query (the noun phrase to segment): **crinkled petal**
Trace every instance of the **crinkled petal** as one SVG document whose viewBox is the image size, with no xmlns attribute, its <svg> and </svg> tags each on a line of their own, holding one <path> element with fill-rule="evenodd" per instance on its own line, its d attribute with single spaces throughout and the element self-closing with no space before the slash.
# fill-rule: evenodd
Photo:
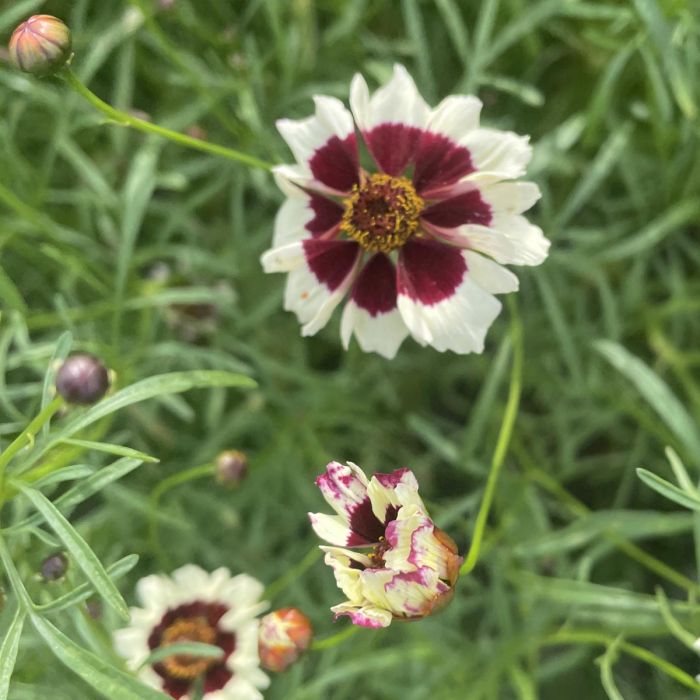
<svg viewBox="0 0 700 700">
<path fill-rule="evenodd" d="M 422 345 L 429 345 L 442 352 L 448 350 L 459 353 L 483 352 L 486 332 L 500 312 L 501 303 L 478 285 L 468 274 L 467 264 L 462 251 L 433 241 L 412 241 L 402 249 L 399 265 L 399 291 L 398 306 L 402 316 L 414 338 Z"/>
<path fill-rule="evenodd" d="M 492 174 L 500 179 L 517 178 L 525 174 L 525 169 L 531 158 L 532 152 L 528 136 L 521 136 L 512 132 L 481 128 L 470 132 L 462 139 L 461 144 L 469 149 L 473 163 L 477 170 Z"/>
<path fill-rule="evenodd" d="M 359 180 L 359 164 L 354 126 L 351 114 L 337 98 L 318 96 L 314 98 L 316 108 L 315 116 L 296 121 L 284 119 L 277 122 L 278 129 L 292 151 L 298 163 L 304 165 L 315 179 L 333 191 L 341 193 L 349 192 Z"/>
<path fill-rule="evenodd" d="M 418 493 L 418 483 L 412 471 L 403 467 L 388 474 L 374 474 L 369 482 L 368 491 L 374 514 L 382 522 L 387 522 L 387 514 L 390 513 L 394 517 L 402 506 L 415 505 L 422 507 L 423 503 Z"/>
<path fill-rule="evenodd" d="M 375 629 L 389 626 L 393 618 L 391 612 L 385 609 L 369 605 L 354 605 L 351 603 L 343 603 L 330 608 L 334 613 L 336 618 L 343 616 L 349 617 L 352 623 L 359 626 Z"/>
<path fill-rule="evenodd" d="M 314 531 L 321 539 L 334 545 L 343 546 L 347 545 L 351 538 L 352 533 L 347 523 L 346 519 L 340 516 L 333 516 L 322 513 L 308 513 L 311 524 Z"/>
<path fill-rule="evenodd" d="M 371 565 L 370 559 L 362 553 L 337 547 L 320 546 L 321 550 L 325 552 L 324 562 L 333 569 L 337 585 L 351 602 L 363 601 L 362 584 L 360 576 L 363 569 Z"/>
<path fill-rule="evenodd" d="M 353 463 L 344 464 L 334 461 L 326 465 L 326 471 L 316 478 L 316 483 L 327 503 L 342 517 L 349 523 L 353 510 L 367 498 L 367 477 L 361 469 Z"/>
<path fill-rule="evenodd" d="M 373 256 L 363 267 L 353 285 L 349 300 L 344 309 L 341 322 L 341 335 L 343 346 L 347 349 L 353 333 L 364 352 L 375 352 L 389 359 L 393 358 L 409 332 L 397 309 L 396 272 L 394 265 L 386 254 L 380 253 Z"/>
</svg>

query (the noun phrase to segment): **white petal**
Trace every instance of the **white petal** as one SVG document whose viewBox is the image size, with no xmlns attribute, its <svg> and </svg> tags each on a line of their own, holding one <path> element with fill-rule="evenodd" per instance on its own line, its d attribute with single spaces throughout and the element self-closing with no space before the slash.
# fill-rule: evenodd
<svg viewBox="0 0 700 700">
<path fill-rule="evenodd" d="M 394 471 L 393 475 L 400 474 L 400 480 L 394 484 L 383 475 L 374 475 L 370 480 L 367 490 L 375 517 L 382 523 L 386 522 L 387 515 L 386 511 L 389 506 L 402 509 L 408 506 L 414 506 L 424 507 L 418 492 L 418 484 L 414 474 L 408 469 Z"/>
<path fill-rule="evenodd" d="M 298 241 L 309 236 L 309 232 L 305 227 L 314 218 L 314 212 L 309 206 L 309 197 L 288 197 L 282 204 L 275 217 L 273 241 L 273 248 L 279 248 Z"/>
<path fill-rule="evenodd" d="M 351 83 L 350 104 L 356 121 L 361 130 L 368 130 L 382 123 L 400 123 L 422 128 L 426 126 L 430 113 L 430 109 L 419 93 L 413 79 L 403 66 L 396 64 L 394 68 L 393 75 L 389 82 L 377 90 L 370 99 L 366 83 L 361 76 L 356 75 Z"/>
<path fill-rule="evenodd" d="M 427 305 L 400 293 L 398 300 L 399 309 L 414 338 L 422 345 L 430 345 L 441 352 L 448 350 L 462 354 L 473 352 L 481 353 L 484 348 L 484 339 L 488 329 L 500 312 L 501 304 L 497 299 L 483 289 L 466 273 L 461 283 L 451 296 L 433 304 Z"/>
<path fill-rule="evenodd" d="M 336 136 L 342 140 L 354 132 L 354 127 L 351 114 L 337 98 L 318 96 L 314 98 L 316 106 L 316 115 L 298 121 L 285 119 L 278 120 L 277 127 L 280 133 L 291 149 L 298 163 L 307 163 L 318 149 L 327 143 L 332 137 Z"/>
<path fill-rule="evenodd" d="M 471 132 L 460 142 L 470 150 L 473 165 L 480 171 L 484 171 L 495 174 L 502 179 L 519 177 L 524 174 L 526 166 L 530 160 L 532 152 L 528 136 L 520 136 L 514 133 L 491 129 L 478 129 Z"/>
<path fill-rule="evenodd" d="M 282 246 L 269 249 L 261 256 L 260 260 L 263 268 L 266 273 L 287 272 L 296 269 L 305 262 L 306 258 L 302 241 L 297 241 Z"/>
<path fill-rule="evenodd" d="M 360 347 L 364 352 L 375 352 L 388 359 L 392 359 L 409 332 L 397 309 L 389 313 L 381 313 L 373 316 L 350 299 L 345 306 L 341 321 L 341 338 L 344 347 L 347 351 L 351 337 L 354 333 Z"/>
<path fill-rule="evenodd" d="M 173 602 L 174 587 L 170 579 L 162 575 L 150 575 L 139 580 L 136 585 L 136 594 L 138 599 L 144 608 L 158 612 L 165 611 Z"/>
<path fill-rule="evenodd" d="M 308 513 L 311 524 L 317 536 L 329 543 L 335 545 L 341 546 L 346 545 L 351 535 L 351 532 L 344 518 L 337 516 L 333 516 L 321 513 Z"/>
<path fill-rule="evenodd" d="M 325 553 L 324 562 L 333 569 L 337 585 L 351 602 L 363 602 L 363 595 L 361 577 L 361 569 L 349 566 L 354 561 L 358 562 L 363 566 L 370 566 L 371 562 L 368 557 L 358 552 L 336 547 L 330 547 L 320 546 Z"/>
<path fill-rule="evenodd" d="M 478 98 L 471 96 L 447 96 L 431 113 L 427 127 L 429 131 L 441 134 L 459 142 L 479 126 L 479 117 L 482 104 Z"/>
<path fill-rule="evenodd" d="M 498 182 L 480 187 L 480 196 L 491 206 L 493 213 L 506 214 L 520 214 L 528 210 L 540 199 L 541 195 L 539 188 L 534 182 Z"/>
<path fill-rule="evenodd" d="M 518 278 L 509 270 L 503 267 L 497 263 L 473 251 L 465 251 L 464 256 L 467 262 L 468 268 L 468 273 L 475 282 L 486 291 L 492 294 L 510 293 L 518 290 L 519 286 Z"/>
<path fill-rule="evenodd" d="M 393 616 L 388 610 L 378 607 L 370 605 L 355 605 L 349 602 L 334 606 L 330 609 L 337 616 L 348 615 L 354 624 L 370 628 L 377 628 L 388 627 L 391 623 Z"/>
<path fill-rule="evenodd" d="M 521 215 L 495 214 L 489 227 L 477 226 L 463 226 L 458 231 L 459 235 L 465 239 L 469 246 L 490 256 L 502 264 L 513 264 L 534 266 L 542 263 L 547 257 L 550 245 L 550 241 L 546 238 L 540 228 L 530 223 Z"/>
</svg>

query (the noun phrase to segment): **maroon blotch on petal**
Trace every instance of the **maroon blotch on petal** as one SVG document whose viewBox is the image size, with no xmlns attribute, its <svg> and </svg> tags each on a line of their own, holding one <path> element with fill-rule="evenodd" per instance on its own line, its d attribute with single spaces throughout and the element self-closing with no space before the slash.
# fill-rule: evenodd
<svg viewBox="0 0 700 700">
<path fill-rule="evenodd" d="M 230 681 L 234 674 L 223 664 L 218 664 L 208 671 L 205 677 L 204 686 L 204 694 L 212 693 L 225 687 L 226 684 Z"/>
<path fill-rule="evenodd" d="M 382 171 L 393 176 L 400 175 L 414 159 L 423 132 L 419 128 L 399 123 L 385 123 L 363 133 L 364 138 L 373 157 Z"/>
<path fill-rule="evenodd" d="M 308 205 L 314 214 L 314 218 L 306 224 L 306 229 L 310 232 L 312 236 L 319 236 L 340 224 L 343 213 L 342 207 L 337 203 L 323 196 L 311 192 Z"/>
<path fill-rule="evenodd" d="M 432 305 L 452 296 L 461 283 L 468 268 L 460 250 L 434 241 L 426 241 L 413 240 L 406 244 L 401 252 L 398 269 L 398 292 L 425 305 Z"/>
<path fill-rule="evenodd" d="M 388 473 L 374 473 L 373 476 L 383 486 L 387 488 L 395 488 L 402 480 L 404 475 L 411 471 L 407 468 L 400 468 Z"/>
<path fill-rule="evenodd" d="M 350 133 L 343 141 L 337 136 L 331 137 L 323 146 L 316 150 L 309 162 L 309 166 L 313 175 L 316 179 L 330 188 L 340 192 L 349 192 L 355 184 L 359 182 L 359 161 L 355 133 Z"/>
<path fill-rule="evenodd" d="M 357 306 L 365 310 L 373 317 L 383 313 L 388 313 L 396 308 L 397 295 L 396 272 L 394 265 L 386 254 L 378 253 L 372 257 L 363 268 L 353 286 L 351 297 Z"/>
<path fill-rule="evenodd" d="M 416 152 L 413 182 L 419 194 L 452 184 L 475 170 L 472 162 L 471 155 L 468 149 L 458 145 L 450 139 L 442 135 L 424 131 Z"/>
<path fill-rule="evenodd" d="M 384 535 L 385 527 L 377 518 L 373 513 L 371 500 L 367 497 L 361 503 L 356 506 L 350 514 L 350 525 L 351 533 L 346 546 L 361 546 L 378 543 Z"/>
<path fill-rule="evenodd" d="M 320 283 L 325 285 L 331 292 L 341 285 L 353 268 L 361 251 L 360 246 L 356 242 L 334 240 L 328 241 L 311 238 L 303 241 L 303 246 L 308 266 Z"/>
<path fill-rule="evenodd" d="M 454 228 L 467 224 L 475 224 L 487 226 L 491 223 L 492 217 L 491 207 L 482 199 L 477 189 L 473 189 L 436 203 L 424 210 L 421 217 L 431 224 L 443 228 Z"/>
</svg>

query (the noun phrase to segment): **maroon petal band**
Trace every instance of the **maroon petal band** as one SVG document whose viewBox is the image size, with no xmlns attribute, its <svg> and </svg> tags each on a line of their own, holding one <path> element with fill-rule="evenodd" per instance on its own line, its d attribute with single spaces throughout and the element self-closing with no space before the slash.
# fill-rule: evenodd
<svg viewBox="0 0 700 700">
<path fill-rule="evenodd" d="M 435 304 L 453 295 L 461 283 L 467 271 L 467 266 L 461 251 L 438 242 L 426 240 L 412 240 L 401 250 L 398 269 L 398 293 L 427 305 Z"/>
<path fill-rule="evenodd" d="M 365 310 L 373 317 L 383 313 L 389 313 L 397 307 L 397 285 L 395 268 L 388 256 L 382 253 L 374 255 L 364 267 L 355 282 L 351 294 L 352 300 L 361 308 Z"/>
</svg>

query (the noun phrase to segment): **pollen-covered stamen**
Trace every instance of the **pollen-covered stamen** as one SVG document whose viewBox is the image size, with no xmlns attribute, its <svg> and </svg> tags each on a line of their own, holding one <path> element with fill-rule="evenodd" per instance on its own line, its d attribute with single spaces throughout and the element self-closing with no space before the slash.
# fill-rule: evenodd
<svg viewBox="0 0 700 700">
<path fill-rule="evenodd" d="M 209 624 L 205 617 L 194 617 L 192 618 L 181 618 L 174 621 L 163 633 L 161 645 L 166 647 L 175 644 L 187 642 L 198 642 L 208 644 L 214 644 L 217 637 L 217 630 Z M 182 680 L 192 680 L 207 672 L 216 663 L 216 659 L 186 655 L 173 655 L 165 658 L 162 663 L 169 675 Z"/>
<path fill-rule="evenodd" d="M 382 173 L 369 175 L 362 183 L 353 186 L 352 195 L 344 201 L 345 209 L 342 220 L 341 229 L 368 251 L 386 253 L 400 247 L 419 230 L 419 217 L 426 203 L 418 196 L 409 178 L 395 177 Z"/>
<path fill-rule="evenodd" d="M 378 543 L 373 547 L 372 551 L 368 556 L 371 562 L 371 568 L 381 568 L 385 565 L 384 558 L 385 552 L 392 548 L 391 546 L 385 537 L 381 536 Z"/>
</svg>

